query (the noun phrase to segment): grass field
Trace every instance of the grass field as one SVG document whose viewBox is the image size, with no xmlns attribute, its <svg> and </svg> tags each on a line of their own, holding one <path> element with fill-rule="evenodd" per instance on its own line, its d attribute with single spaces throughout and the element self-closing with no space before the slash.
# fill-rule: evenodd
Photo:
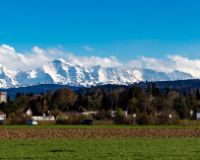
<svg viewBox="0 0 200 160">
<path fill-rule="evenodd" d="M 124 139 L 83 139 L 71 140 L 67 139 L 63 140 L 43 140 L 45 139 L 39 140 L 0 140 L 0 159 L 33 159 L 37 160 L 42 159 L 56 159 L 60 160 L 64 159 L 71 160 L 82 160 L 80 159 L 89 160 L 121 160 L 144 159 L 148 160 L 155 159 L 164 159 L 168 160 L 173 159 L 178 159 L 182 160 L 191 159 L 199 159 L 200 155 L 200 138 L 130 138 Z"/>
<path fill-rule="evenodd" d="M 200 155 L 200 131 L 199 127 L 189 126 L 137 126 L 115 125 L 104 125 L 82 126 L 47 125 L 31 126 L 27 126 L 23 125 L 21 126 L 15 125 L 17 126 L 0 126 L 0 159 L 6 159 L 11 160 L 16 159 L 21 160 L 25 159 L 44 160 L 48 159 L 67 160 L 131 160 L 135 159 L 137 160 L 144 159 L 148 160 L 161 159 L 168 160 L 173 159 L 173 160 L 199 159 Z"/>
</svg>

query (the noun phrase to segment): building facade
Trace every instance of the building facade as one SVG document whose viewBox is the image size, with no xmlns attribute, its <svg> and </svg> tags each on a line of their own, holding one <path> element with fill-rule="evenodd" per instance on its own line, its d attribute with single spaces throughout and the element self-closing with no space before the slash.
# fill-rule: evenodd
<svg viewBox="0 0 200 160">
<path fill-rule="evenodd" d="M 0 92 L 0 103 L 4 103 L 2 102 L 7 103 L 7 92 Z"/>
<path fill-rule="evenodd" d="M 200 120 L 200 112 L 197 112 L 196 115 L 196 119 L 199 120 Z"/>
<path fill-rule="evenodd" d="M 6 114 L 1 111 L 0 112 L 0 125 L 1 123 L 2 122 L 6 120 Z"/>
</svg>

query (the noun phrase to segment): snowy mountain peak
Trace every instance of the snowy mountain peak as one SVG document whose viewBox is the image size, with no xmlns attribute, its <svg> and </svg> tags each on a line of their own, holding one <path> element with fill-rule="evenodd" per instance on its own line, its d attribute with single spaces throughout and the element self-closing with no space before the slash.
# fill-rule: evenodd
<svg viewBox="0 0 200 160">
<path fill-rule="evenodd" d="M 16 73 L 15 71 L 11 71 L 7 69 L 1 65 L 0 66 L 0 88 L 7 88 L 12 86 L 16 86 L 17 84 L 16 80 L 15 79 Z"/>
<path fill-rule="evenodd" d="M 91 66 L 83 66 L 75 65 L 63 59 L 56 59 L 52 61 L 45 64 L 41 67 L 33 70 L 27 71 L 11 71 L 7 69 L 0 65 L 0 88 L 4 88 L 24 86 L 28 86 L 40 84 L 59 84 L 75 86 L 88 86 L 102 84 L 121 84 L 125 85 L 130 84 L 141 81 L 159 81 L 176 80 L 191 79 L 193 78 L 190 74 L 182 72 L 176 70 L 176 71 L 169 73 L 159 72 L 152 70 L 148 69 L 125 67 L 104 67 L 99 65 Z"/>
</svg>

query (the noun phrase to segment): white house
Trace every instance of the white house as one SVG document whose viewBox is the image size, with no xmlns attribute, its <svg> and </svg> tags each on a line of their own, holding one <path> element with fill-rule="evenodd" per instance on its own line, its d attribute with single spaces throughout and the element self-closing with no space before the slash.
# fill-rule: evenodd
<svg viewBox="0 0 200 160">
<path fill-rule="evenodd" d="M 26 116 L 31 117 L 32 120 L 39 121 L 55 121 L 55 117 L 49 113 L 51 112 L 49 111 L 48 110 L 48 115 L 44 113 L 43 115 L 33 115 L 33 113 L 31 109 L 29 108 L 25 113 Z"/>
<path fill-rule="evenodd" d="M 111 113 L 111 118 L 115 118 L 116 116 L 117 111 L 116 110 L 112 110 Z"/>
<path fill-rule="evenodd" d="M 6 121 L 6 114 L 1 111 L 0 112 L 0 122 L 4 121 L 5 119 Z"/>
<path fill-rule="evenodd" d="M 7 103 L 7 92 L 0 92 L 0 103 L 4 103 L 2 102 Z"/>
<path fill-rule="evenodd" d="M 200 120 L 200 112 L 197 112 L 196 115 L 196 119 L 199 120 Z"/>
<path fill-rule="evenodd" d="M 97 113 L 97 111 L 85 111 L 80 114 L 82 115 L 88 116 L 91 115 L 96 115 Z"/>
<path fill-rule="evenodd" d="M 32 116 L 32 110 L 29 108 L 25 113 L 26 116 Z"/>
<path fill-rule="evenodd" d="M 116 116 L 117 111 L 115 110 L 111 110 L 111 118 L 115 118 Z M 127 117 L 128 115 L 128 111 L 123 111 L 124 116 Z"/>
<path fill-rule="evenodd" d="M 52 115 L 47 115 L 49 116 L 44 115 L 42 116 L 32 116 L 32 118 L 30 119 L 37 121 L 55 121 L 55 117 Z"/>
</svg>

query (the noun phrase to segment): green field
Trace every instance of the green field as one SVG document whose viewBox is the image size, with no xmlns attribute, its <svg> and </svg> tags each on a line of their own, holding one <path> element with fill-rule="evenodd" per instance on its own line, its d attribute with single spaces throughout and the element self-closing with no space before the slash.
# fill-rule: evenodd
<svg viewBox="0 0 200 160">
<path fill-rule="evenodd" d="M 82 160 L 80 159 L 89 160 L 109 160 L 113 159 L 121 160 L 144 159 L 148 160 L 155 159 L 164 159 L 168 160 L 173 159 L 178 159 L 182 160 L 191 159 L 200 159 L 200 138 L 129 138 L 125 139 L 83 139 L 71 140 L 67 139 L 63 140 L 27 140 L 0 140 L 0 159 L 33 159 L 37 160 L 42 159 L 56 159 L 60 160 L 64 159 L 73 160 Z"/>
<path fill-rule="evenodd" d="M 40 125 L 36 126 L 16 125 L 5 125 L 0 127 L 0 137 L 2 138 L 0 141 L 0 159 L 6 159 L 11 160 L 16 159 L 21 160 L 25 159 L 44 160 L 52 160 L 50 159 L 65 160 L 132 160 L 134 159 L 139 160 L 143 159 L 148 160 L 160 159 L 169 160 L 171 159 L 176 160 L 183 160 L 200 159 L 200 137 L 197 138 L 184 136 L 186 137 L 173 137 L 169 138 L 163 137 L 158 138 L 136 137 L 128 138 L 126 133 L 138 128 L 143 131 L 146 132 L 149 127 L 159 132 L 160 128 L 165 133 L 177 129 L 192 130 L 192 132 L 199 133 L 199 126 L 144 126 L 110 125 L 94 125 L 88 126 L 80 125 Z M 115 138 L 114 136 L 109 138 L 110 135 L 114 135 L 109 131 L 113 131 L 117 132 L 120 130 L 124 131 L 119 134 L 125 134 L 124 138 Z M 33 131 L 35 135 L 43 134 L 45 138 L 44 139 L 31 137 L 32 138 L 25 139 L 24 135 L 28 134 L 32 134 Z M 92 137 L 101 131 L 101 136 L 106 138 L 84 138 L 83 134 L 87 133 Z M 69 139 L 64 138 L 60 139 L 53 136 L 65 133 L 67 132 L 70 134 Z M 17 138 L 3 139 L 5 134 L 15 135 L 18 134 Z M 74 133 L 78 132 L 78 138 L 73 138 Z M 52 134 L 51 138 L 47 139 L 46 134 L 50 135 Z M 153 131 L 151 129 L 149 133 Z M 173 133 L 176 135 L 177 132 Z"/>
</svg>

